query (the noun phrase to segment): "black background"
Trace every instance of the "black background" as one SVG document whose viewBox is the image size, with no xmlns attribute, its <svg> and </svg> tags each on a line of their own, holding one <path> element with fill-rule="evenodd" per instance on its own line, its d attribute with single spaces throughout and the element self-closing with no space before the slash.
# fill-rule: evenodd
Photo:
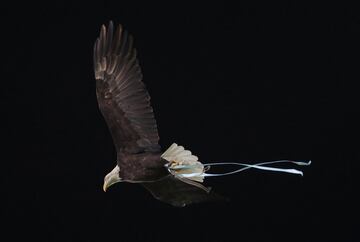
<svg viewBox="0 0 360 242">
<path fill-rule="evenodd" d="M 2 196 L 3 241 L 16 241 L 20 238 L 39 241 L 350 241 L 355 241 L 354 165 L 357 154 L 357 89 L 359 58 L 360 9 L 353 5 L 307 5 L 293 2 L 281 3 L 242 2 L 238 5 L 214 4 L 163 4 L 117 1 L 92 3 L 52 2 L 44 5 L 35 3 L 17 4 L 3 8 L 2 21 L 2 86 L 1 91 L 4 147 L 1 172 Z M 188 148 L 204 162 L 219 161 L 235 161 L 252 163 L 279 159 L 312 160 L 314 164 L 303 169 L 305 177 L 252 170 L 230 177 L 210 178 L 205 182 L 218 192 L 231 198 L 231 202 L 193 205 L 185 208 L 175 208 L 157 201 L 138 184 L 116 184 L 106 194 L 102 190 L 103 177 L 115 166 L 115 152 L 109 132 L 97 106 L 92 58 L 93 44 L 99 33 L 100 26 L 110 20 L 122 24 L 134 36 L 145 83 L 151 96 L 163 149 L 175 142 Z"/>
</svg>

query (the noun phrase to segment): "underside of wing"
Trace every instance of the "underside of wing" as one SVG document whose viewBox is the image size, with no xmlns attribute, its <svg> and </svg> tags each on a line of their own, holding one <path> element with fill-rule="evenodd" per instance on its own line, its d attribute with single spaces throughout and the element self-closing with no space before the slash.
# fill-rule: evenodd
<svg viewBox="0 0 360 242">
<path fill-rule="evenodd" d="M 135 153 L 147 151 L 159 151 L 160 147 L 158 143 L 159 139 L 156 122 L 154 117 L 153 110 L 150 104 L 150 97 L 142 80 L 142 74 L 136 55 L 136 51 L 133 47 L 133 38 L 119 25 L 115 33 L 113 31 L 113 23 L 110 22 L 108 28 L 103 25 L 99 37 L 96 41 L 94 47 L 94 67 L 96 82 L 96 90 L 99 107 L 108 125 L 116 147 L 118 152 Z"/>
<path fill-rule="evenodd" d="M 164 178 L 160 180 L 153 182 L 145 183 L 141 184 L 157 199 L 161 201 L 172 205 L 178 207 L 183 207 L 190 204 L 206 202 L 215 201 L 225 201 L 228 199 L 222 196 L 211 191 L 207 192 L 204 190 L 198 187 L 184 182 L 171 175 L 169 175 Z"/>
</svg>

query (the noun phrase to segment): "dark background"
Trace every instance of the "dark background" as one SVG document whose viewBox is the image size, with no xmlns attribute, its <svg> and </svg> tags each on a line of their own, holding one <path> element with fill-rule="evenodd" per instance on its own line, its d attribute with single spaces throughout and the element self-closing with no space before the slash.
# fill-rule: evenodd
<svg viewBox="0 0 360 242">
<path fill-rule="evenodd" d="M 16 241 L 22 239 L 41 241 L 307 241 L 355 241 L 354 162 L 358 159 L 357 118 L 358 101 L 356 83 L 359 79 L 359 56 L 360 10 L 354 5 L 283 3 L 242 2 L 238 5 L 214 4 L 163 4 L 132 2 L 65 3 L 53 1 L 44 5 L 31 2 L 27 4 L 14 3 L 2 9 L 2 80 L 1 95 L 4 145 L 1 173 L 2 189 L 1 193 L 3 226 L 2 241 Z M 231 202 L 201 204 L 179 209 L 157 201 L 138 184 L 116 184 L 106 194 L 102 190 L 103 177 L 115 166 L 115 152 L 109 132 L 97 106 L 92 58 L 93 44 L 99 33 L 100 26 L 110 20 L 120 23 L 133 34 L 146 85 L 151 95 L 163 149 L 175 142 L 188 148 L 204 162 L 219 161 L 235 161 L 252 163 L 279 159 L 312 160 L 313 164 L 303 169 L 304 177 L 286 174 L 250 170 L 234 176 L 207 179 L 206 183 L 219 193 L 231 198 Z"/>
</svg>

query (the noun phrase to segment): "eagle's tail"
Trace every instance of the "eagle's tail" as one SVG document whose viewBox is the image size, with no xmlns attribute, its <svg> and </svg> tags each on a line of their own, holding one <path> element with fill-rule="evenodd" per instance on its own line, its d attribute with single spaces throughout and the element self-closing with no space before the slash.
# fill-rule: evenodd
<svg viewBox="0 0 360 242">
<path fill-rule="evenodd" d="M 198 157 L 192 154 L 191 151 L 187 150 L 182 146 L 178 146 L 175 142 L 160 156 L 169 162 L 166 166 L 171 174 L 180 177 L 185 178 L 185 177 L 191 180 L 199 182 L 203 182 L 204 177 L 203 174 L 205 169 L 203 164 L 198 161 Z"/>
</svg>

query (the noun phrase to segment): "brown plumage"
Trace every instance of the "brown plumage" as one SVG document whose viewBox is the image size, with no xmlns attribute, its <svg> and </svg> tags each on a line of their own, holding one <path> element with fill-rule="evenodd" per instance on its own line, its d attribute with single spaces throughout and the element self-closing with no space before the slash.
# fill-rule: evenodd
<svg viewBox="0 0 360 242">
<path fill-rule="evenodd" d="M 142 73 L 136 55 L 136 51 L 133 45 L 133 38 L 119 25 L 114 35 L 112 21 L 107 28 L 102 25 L 99 38 L 95 41 L 94 52 L 94 66 L 96 82 L 96 91 L 99 107 L 111 133 L 117 153 L 117 167 L 105 177 L 104 190 L 109 186 L 120 181 L 144 183 L 145 187 L 158 199 L 176 206 L 183 206 L 190 203 L 206 200 L 212 198 L 205 189 L 193 182 L 184 183 L 181 179 L 176 178 L 164 167 L 169 161 L 161 157 L 161 151 L 158 132 L 153 110 L 150 104 L 150 97 L 142 80 Z"/>
</svg>

